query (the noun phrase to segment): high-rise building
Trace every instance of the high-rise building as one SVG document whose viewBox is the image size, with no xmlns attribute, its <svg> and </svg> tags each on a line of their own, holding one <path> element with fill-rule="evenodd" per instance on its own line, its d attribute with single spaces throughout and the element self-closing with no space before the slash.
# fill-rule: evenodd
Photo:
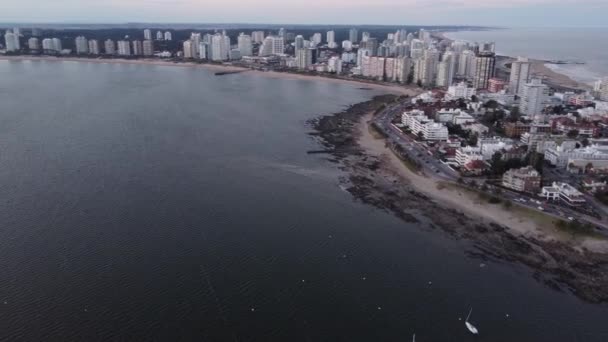
<svg viewBox="0 0 608 342">
<path fill-rule="evenodd" d="M 98 40 L 92 39 L 88 41 L 88 46 L 89 54 L 95 55 L 99 55 L 100 53 L 99 43 Z"/>
<path fill-rule="evenodd" d="M 212 36 L 210 45 L 211 49 L 211 55 L 210 59 L 214 61 L 221 61 L 228 60 L 230 56 L 230 38 L 223 34 L 217 33 Z"/>
<path fill-rule="evenodd" d="M 335 31 L 332 30 L 327 32 L 327 43 L 329 48 L 335 48 L 337 45 L 335 41 Z"/>
<path fill-rule="evenodd" d="M 358 29 L 354 28 L 351 28 L 349 31 L 349 40 L 354 44 L 358 43 Z"/>
<path fill-rule="evenodd" d="M 430 32 L 425 30 L 426 29 L 420 29 L 418 33 L 418 39 L 422 40 L 424 42 L 425 46 L 425 47 L 430 45 L 431 41 L 431 34 Z"/>
<path fill-rule="evenodd" d="M 158 40 L 162 40 L 164 39 L 164 35 L 163 32 L 159 31 L 157 31 L 156 35 L 156 39 Z"/>
<path fill-rule="evenodd" d="M 164 40 L 171 41 L 172 41 L 172 33 L 170 31 L 166 31 L 164 34 Z"/>
<path fill-rule="evenodd" d="M 31 37 L 28 41 L 28 49 L 31 50 L 39 50 L 40 48 L 40 44 L 39 39 L 35 37 Z"/>
<path fill-rule="evenodd" d="M 371 57 L 372 55 L 370 50 L 364 48 L 360 48 L 357 52 L 357 57 L 356 62 L 357 66 L 362 66 L 363 58 L 366 57 Z"/>
<path fill-rule="evenodd" d="M 152 38 L 152 33 L 150 29 L 144 29 L 144 40 L 151 40 Z"/>
<path fill-rule="evenodd" d="M 53 53 L 57 51 L 54 48 L 53 39 L 49 38 L 46 38 L 42 40 L 42 48 L 44 53 Z"/>
<path fill-rule="evenodd" d="M 286 34 L 286 30 L 284 28 L 280 28 L 278 32 L 278 36 L 281 37 L 285 38 Z"/>
<path fill-rule="evenodd" d="M 54 51 L 59 52 L 61 52 L 63 48 L 61 39 L 57 38 L 52 38 L 52 42 L 54 50 Z"/>
<path fill-rule="evenodd" d="M 249 56 L 253 56 L 253 52 L 252 37 L 243 33 L 242 33 L 238 36 L 237 43 L 238 48 L 241 57 Z"/>
<path fill-rule="evenodd" d="M 114 41 L 110 39 L 107 39 L 104 43 L 104 50 L 106 55 L 114 55 L 116 52 L 116 47 Z"/>
<path fill-rule="evenodd" d="M 83 36 L 79 36 L 75 38 L 75 43 L 76 53 L 79 54 L 87 54 L 89 53 L 88 46 L 88 40 Z"/>
<path fill-rule="evenodd" d="M 204 41 L 199 44 L 199 58 L 203 60 L 209 59 L 209 43 L 208 43 Z"/>
<path fill-rule="evenodd" d="M 523 86 L 521 102 L 521 113 L 533 120 L 537 118 L 542 112 L 549 99 L 549 87 L 543 84 L 540 79 L 533 79 Z"/>
<path fill-rule="evenodd" d="M 406 42 L 410 47 L 411 48 L 411 44 L 414 39 L 414 35 L 412 33 L 408 33 L 406 38 Z"/>
<path fill-rule="evenodd" d="M 7 31 L 4 36 L 5 40 L 5 47 L 7 52 L 13 52 L 19 50 L 19 45 L 18 47 L 17 43 L 19 40 L 18 36 L 13 33 L 14 32 L 8 31 Z"/>
<path fill-rule="evenodd" d="M 349 52 L 347 51 L 352 51 L 353 47 L 352 41 L 346 40 L 342 42 L 342 48 L 343 50 Z"/>
<path fill-rule="evenodd" d="M 476 57 L 472 50 L 466 50 L 461 53 L 459 57 L 459 61 L 457 71 L 458 76 L 467 78 L 473 76 L 475 71 L 472 67 L 474 63 Z"/>
<path fill-rule="evenodd" d="M 399 57 L 395 58 L 394 70 L 393 74 L 394 76 L 393 81 L 402 83 L 406 83 L 408 79 L 411 72 L 412 60 L 406 56 L 402 56 L 404 57 Z"/>
<path fill-rule="evenodd" d="M 340 57 L 334 56 L 328 60 L 328 72 L 332 73 L 341 74 L 342 72 L 342 61 Z"/>
<path fill-rule="evenodd" d="M 118 41 L 117 45 L 118 49 L 118 55 L 123 56 L 130 56 L 131 54 L 131 46 L 130 42 L 125 40 L 120 40 L 122 41 Z"/>
<path fill-rule="evenodd" d="M 284 40 L 282 37 L 274 36 L 269 36 L 265 38 L 265 40 L 260 48 L 259 55 L 262 56 L 266 56 L 284 54 Z"/>
<path fill-rule="evenodd" d="M 371 37 L 369 32 L 364 32 L 362 33 L 362 37 L 361 41 L 364 42 L 365 42 Z"/>
<path fill-rule="evenodd" d="M 19 27 L 14 27 L 13 29 L 13 33 L 17 36 L 21 36 L 21 32 Z"/>
<path fill-rule="evenodd" d="M 528 83 L 530 78 L 530 61 L 526 58 L 520 57 L 512 63 L 509 82 L 509 93 L 515 95 L 522 96 L 524 85 Z"/>
<path fill-rule="evenodd" d="M 487 89 L 489 84 L 489 79 L 494 77 L 495 69 L 496 58 L 494 53 L 490 52 L 480 52 L 475 61 L 475 75 L 473 79 L 473 84 L 476 89 Z"/>
<path fill-rule="evenodd" d="M 143 44 L 142 42 L 143 51 L 143 55 L 146 56 L 152 56 L 154 53 L 154 41 L 152 40 L 144 40 Z"/>
<path fill-rule="evenodd" d="M 193 48 L 193 43 L 191 40 L 187 40 L 183 42 L 183 57 L 187 59 L 191 59 L 195 57 L 195 52 Z"/>
<path fill-rule="evenodd" d="M 32 28 L 32 36 L 36 37 L 40 37 L 42 34 L 42 30 L 38 28 Z"/>
<path fill-rule="evenodd" d="M 297 51 L 305 47 L 304 45 L 304 41 L 305 41 L 303 36 L 301 35 L 299 35 L 295 37 L 294 45 L 295 51 Z"/>
<path fill-rule="evenodd" d="M 433 85 L 436 82 L 437 70 L 440 55 L 438 50 L 432 48 L 424 51 L 424 56 L 416 61 L 415 66 L 415 72 L 414 79 L 421 82 L 425 86 Z"/>
<path fill-rule="evenodd" d="M 262 43 L 265 37 L 265 35 L 264 31 L 253 31 L 251 34 L 252 39 L 254 43 Z"/>
<path fill-rule="evenodd" d="M 137 40 L 136 40 L 132 42 L 132 51 L 133 55 L 138 56 L 144 55 L 143 54 L 143 46 L 141 41 Z"/>
<path fill-rule="evenodd" d="M 406 41 L 407 39 L 407 31 L 404 29 L 400 29 L 395 33 L 394 38 L 394 43 L 402 43 Z"/>
<path fill-rule="evenodd" d="M 366 49 L 370 51 L 372 55 L 372 56 L 376 56 L 378 52 L 378 41 L 376 38 L 372 38 L 370 37 L 360 43 L 360 48 Z"/>
<path fill-rule="evenodd" d="M 605 79 L 597 81 L 594 89 L 597 94 L 597 95 L 601 101 L 608 101 L 608 78 Z"/>
<path fill-rule="evenodd" d="M 452 85 L 455 72 L 455 55 L 452 51 L 448 51 L 443 54 L 442 61 L 439 65 L 437 73 L 437 86 L 444 87 L 448 87 Z"/>
<path fill-rule="evenodd" d="M 322 37 L 321 33 L 314 33 L 310 40 L 315 46 L 321 44 L 322 42 Z"/>
</svg>

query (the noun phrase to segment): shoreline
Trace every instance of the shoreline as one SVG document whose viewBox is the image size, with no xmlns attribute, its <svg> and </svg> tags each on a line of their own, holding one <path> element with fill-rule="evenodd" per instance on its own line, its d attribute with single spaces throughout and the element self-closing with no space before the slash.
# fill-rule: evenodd
<svg viewBox="0 0 608 342">
<path fill-rule="evenodd" d="M 581 81 L 578 81 L 565 74 L 557 72 L 547 65 L 552 64 L 547 61 L 538 59 L 530 58 L 531 66 L 530 74 L 535 76 L 543 78 L 546 84 L 555 88 L 561 88 L 584 91 L 593 89 L 591 85 Z M 509 63 L 516 60 L 518 56 L 497 55 L 497 58 L 501 58 L 504 60 L 500 63 L 497 60 L 497 69 L 499 64 L 501 64 Z M 446 34 L 450 32 L 437 32 L 433 34 L 438 38 L 452 42 L 456 40 L 449 38 Z"/>
<path fill-rule="evenodd" d="M 442 232 L 457 240 L 467 241 L 472 246 L 465 249 L 466 254 L 483 262 L 513 263 L 527 266 L 535 279 L 560 292 L 569 292 L 583 300 L 593 303 L 608 303 L 608 242 L 586 237 L 572 236 L 567 232 L 560 232 L 549 224 L 553 221 L 533 220 L 517 206 L 507 210 L 499 205 L 492 205 L 469 194 L 463 189 L 450 187 L 412 171 L 386 146 L 384 138 L 376 136 L 370 129 L 369 120 L 387 104 L 395 101 L 396 96 L 384 95 L 353 106 L 342 112 L 321 117 L 311 123 L 319 140 L 329 153 L 330 161 L 336 163 L 345 174 L 340 183 L 355 199 L 396 216 L 406 223 L 404 229 L 428 229 Z"/>
<path fill-rule="evenodd" d="M 376 82 L 369 82 L 362 80 L 336 78 L 319 75 L 310 75 L 276 71 L 262 71 L 240 66 L 224 64 L 200 63 L 185 61 L 176 62 L 168 60 L 164 60 L 149 58 L 144 59 L 102 58 L 59 57 L 49 56 L 39 56 L 21 55 L 19 56 L 0 56 L 0 61 L 24 61 L 73 62 L 105 64 L 140 65 L 163 66 L 170 66 L 186 68 L 199 68 L 213 71 L 244 72 L 271 77 L 298 80 L 318 80 L 352 85 L 361 88 L 367 88 L 393 94 L 408 95 L 411 93 L 412 86 L 408 86 L 399 84 L 380 84 Z"/>
</svg>

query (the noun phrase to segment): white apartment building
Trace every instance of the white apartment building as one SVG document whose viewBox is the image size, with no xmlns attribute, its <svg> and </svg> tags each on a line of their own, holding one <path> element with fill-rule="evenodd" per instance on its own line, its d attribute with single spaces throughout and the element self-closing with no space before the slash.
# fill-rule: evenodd
<svg viewBox="0 0 608 342">
<path fill-rule="evenodd" d="M 544 85 L 540 79 L 532 79 L 530 82 L 523 85 L 521 96 L 521 113 L 527 116 L 529 119 L 534 120 L 539 115 L 541 115 L 543 110 L 549 99 L 549 88 L 545 85 Z"/>
<path fill-rule="evenodd" d="M 136 40 L 132 42 L 132 49 L 133 55 L 138 56 L 144 55 L 143 54 L 143 49 L 142 42 L 138 40 Z"/>
<path fill-rule="evenodd" d="M 421 132 L 423 139 L 431 141 L 447 141 L 449 137 L 447 127 L 442 123 L 435 122 L 427 117 L 422 111 L 416 110 L 405 112 L 402 115 L 402 121 L 403 125 L 409 128 L 413 135 L 419 135 Z"/>
<path fill-rule="evenodd" d="M 218 33 L 217 33 L 211 37 L 210 52 L 210 59 L 214 61 L 224 61 L 229 59 L 230 49 L 230 39 L 228 36 Z"/>
<path fill-rule="evenodd" d="M 130 56 L 131 54 L 131 48 L 130 43 L 129 41 L 121 40 L 120 42 L 119 40 L 117 44 L 118 48 L 118 55 L 123 56 Z"/>
<path fill-rule="evenodd" d="M 507 150 L 511 149 L 516 146 L 516 142 L 510 139 L 505 139 L 493 138 L 491 139 L 483 139 L 479 140 L 478 144 L 480 148 L 480 151 L 484 158 L 484 160 L 491 160 L 495 153 L 503 150 Z"/>
<path fill-rule="evenodd" d="M 28 48 L 31 50 L 39 50 L 40 48 L 40 43 L 38 38 L 34 37 L 33 37 L 29 39 L 28 40 Z"/>
<path fill-rule="evenodd" d="M 88 46 L 89 54 L 94 55 L 99 55 L 100 53 L 100 49 L 98 40 L 92 39 L 88 41 Z"/>
<path fill-rule="evenodd" d="M 110 55 L 114 55 L 116 52 L 116 47 L 114 41 L 113 41 L 109 39 L 104 42 L 104 48 L 105 54 Z"/>
<path fill-rule="evenodd" d="M 477 93 L 475 87 L 470 87 L 464 82 L 460 82 L 459 84 L 453 85 L 449 87 L 446 96 L 446 100 L 453 100 L 461 98 L 466 99 L 470 98 Z"/>
<path fill-rule="evenodd" d="M 144 39 L 147 40 L 152 40 L 152 33 L 150 29 L 144 29 Z"/>
<path fill-rule="evenodd" d="M 187 40 L 183 42 L 183 57 L 187 59 L 191 59 L 194 58 L 195 53 L 193 47 L 193 43 L 191 40 Z"/>
<path fill-rule="evenodd" d="M 312 57 L 313 49 L 308 48 L 305 48 L 297 50 L 296 55 L 296 64 L 298 69 L 303 70 L 307 70 L 312 64 Z"/>
<path fill-rule="evenodd" d="M 7 31 L 4 36 L 5 40 L 5 48 L 7 52 L 13 52 L 19 50 L 20 48 L 19 36 L 13 33 L 14 32 Z"/>
<path fill-rule="evenodd" d="M 164 34 L 164 40 L 171 41 L 172 39 L 172 33 L 170 31 L 166 31 Z"/>
<path fill-rule="evenodd" d="M 342 72 L 342 61 L 339 57 L 335 56 L 331 57 L 328 61 L 328 72 L 332 72 L 334 73 L 341 74 Z"/>
<path fill-rule="evenodd" d="M 598 162 L 603 163 L 608 162 L 608 146 L 593 145 L 582 148 L 575 148 L 577 142 L 565 142 L 558 146 L 547 148 L 545 151 L 545 158 L 550 164 L 560 168 L 566 168 L 571 163 L 576 165 L 597 164 Z"/>
<path fill-rule="evenodd" d="M 239 50 L 242 57 L 247 56 L 252 56 L 253 54 L 253 50 L 252 37 L 248 35 L 241 33 L 238 37 L 237 41 L 238 49 Z"/>
<path fill-rule="evenodd" d="M 524 85 L 528 83 L 530 78 L 530 61 L 526 58 L 520 57 L 512 63 L 509 82 L 509 93 L 512 94 L 517 95 L 521 97 L 524 89 Z"/>
<path fill-rule="evenodd" d="M 335 40 L 335 31 L 331 30 L 333 31 L 328 31 L 326 36 L 327 38 L 327 43 L 329 48 L 334 48 L 337 46 Z"/>
<path fill-rule="evenodd" d="M 152 40 L 144 40 L 142 44 L 143 50 L 143 55 L 146 56 L 153 56 L 154 52 L 154 41 Z"/>
<path fill-rule="evenodd" d="M 87 54 L 89 53 L 88 44 L 88 40 L 83 36 L 79 36 L 75 38 L 75 43 L 76 53 L 79 54 Z"/>
<path fill-rule="evenodd" d="M 583 194 L 575 188 L 569 184 L 560 182 L 554 182 L 551 186 L 543 187 L 540 196 L 548 200 L 557 201 L 561 201 L 565 203 L 570 206 L 574 207 L 584 205 L 586 201 Z"/>
<path fill-rule="evenodd" d="M 455 160 L 458 165 L 462 167 L 468 164 L 473 161 L 483 161 L 484 159 L 479 147 L 466 146 L 468 147 L 462 147 L 456 150 Z"/>
<path fill-rule="evenodd" d="M 261 43 L 263 42 L 265 38 L 265 34 L 264 31 L 254 31 L 251 33 L 252 41 L 255 43 Z"/>
<path fill-rule="evenodd" d="M 263 57 L 266 56 L 276 55 L 280 55 L 284 53 L 284 38 L 277 36 L 269 36 L 265 38 L 259 51 L 259 56 Z"/>
<path fill-rule="evenodd" d="M 469 123 L 474 123 L 476 119 L 467 113 L 459 109 L 442 109 L 436 112 L 436 116 L 438 121 L 444 123 L 451 123 L 457 125 L 463 125 Z"/>
</svg>

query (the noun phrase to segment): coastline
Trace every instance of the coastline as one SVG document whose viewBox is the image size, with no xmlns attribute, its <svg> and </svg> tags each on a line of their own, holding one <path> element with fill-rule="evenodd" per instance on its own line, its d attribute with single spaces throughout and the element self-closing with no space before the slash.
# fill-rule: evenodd
<svg viewBox="0 0 608 342">
<path fill-rule="evenodd" d="M 0 56 L 0 61 L 32 61 L 65 62 L 73 62 L 107 64 L 143 65 L 160 66 L 168 66 L 188 68 L 198 68 L 205 69 L 217 72 L 223 71 L 232 72 L 244 72 L 271 77 L 298 80 L 321 80 L 327 82 L 333 82 L 352 85 L 362 88 L 368 88 L 381 91 L 387 93 L 402 95 L 409 95 L 411 92 L 409 87 L 397 84 L 382 84 L 375 82 L 370 82 L 330 77 L 326 77 L 321 75 L 310 75 L 276 71 L 261 71 L 239 66 L 224 64 L 198 63 L 186 61 L 182 62 L 175 62 L 167 60 L 153 59 L 130 59 L 114 58 L 108 59 L 90 58 L 68 57 L 38 56 L 22 55 L 24 56 Z"/>
<path fill-rule="evenodd" d="M 465 241 L 471 245 L 466 251 L 469 256 L 484 261 L 505 262 L 525 265 L 530 269 L 535 279 L 558 291 L 569 292 L 586 301 L 593 303 L 608 302 L 608 241 L 585 236 L 574 236 L 570 232 L 558 231 L 545 216 L 527 217 L 531 214 L 516 206 L 508 210 L 498 205 L 492 205 L 457 187 L 452 187 L 411 171 L 385 144 L 384 138 L 375 136 L 368 122 L 377 111 L 395 100 L 396 96 L 384 95 L 353 106 L 343 112 L 321 117 L 311 123 L 320 142 L 330 154 L 330 159 L 346 174 L 341 181 L 341 186 L 357 200 L 392 214 L 409 224 L 403 229 L 414 226 L 418 229 L 428 229 L 442 232 L 455 239 Z"/>
<path fill-rule="evenodd" d="M 554 70 L 547 65 L 551 65 L 547 60 L 534 59 L 530 58 L 531 66 L 530 73 L 534 76 L 544 79 L 545 83 L 552 87 L 556 88 L 587 91 L 592 89 L 591 85 L 574 79 L 567 75 Z M 497 55 L 497 57 L 502 59 L 502 61 L 497 63 L 497 69 L 499 67 L 509 70 L 503 65 L 516 60 L 519 56 L 509 56 Z M 452 42 L 455 40 L 445 35 L 450 32 L 437 32 L 433 34 L 438 38 Z"/>
</svg>

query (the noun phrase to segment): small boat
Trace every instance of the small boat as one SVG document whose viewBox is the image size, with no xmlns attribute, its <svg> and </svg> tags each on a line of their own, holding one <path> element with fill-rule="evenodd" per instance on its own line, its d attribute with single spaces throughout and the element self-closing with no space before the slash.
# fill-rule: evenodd
<svg viewBox="0 0 608 342">
<path fill-rule="evenodd" d="M 472 334 L 477 335 L 479 332 L 477 328 L 469 322 L 469 319 L 472 313 L 472 307 L 465 321 L 465 324 L 467 328 Z"/>
<path fill-rule="evenodd" d="M 415 342 L 415 338 L 416 336 L 414 333 L 413 338 L 413 342 Z"/>
</svg>

